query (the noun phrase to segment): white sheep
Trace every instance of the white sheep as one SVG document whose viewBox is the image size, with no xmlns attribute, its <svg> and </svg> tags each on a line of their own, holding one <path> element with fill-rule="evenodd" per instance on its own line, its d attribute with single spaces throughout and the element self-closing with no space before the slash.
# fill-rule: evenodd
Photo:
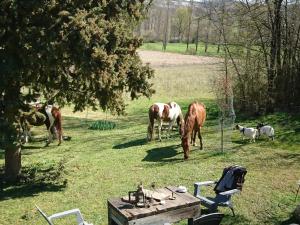
<svg viewBox="0 0 300 225">
<path fill-rule="evenodd" d="M 263 123 L 259 123 L 257 126 L 258 132 L 258 136 L 263 136 L 263 135 L 268 137 L 273 140 L 274 140 L 275 132 L 273 127 L 269 125 L 264 125 Z"/>
<path fill-rule="evenodd" d="M 236 129 L 238 129 L 242 135 L 244 140 L 245 136 L 246 137 L 250 139 L 250 143 L 251 141 L 255 142 L 255 139 L 258 135 L 258 130 L 254 128 L 250 128 L 244 127 L 240 125 L 237 124 L 236 127 Z"/>
</svg>

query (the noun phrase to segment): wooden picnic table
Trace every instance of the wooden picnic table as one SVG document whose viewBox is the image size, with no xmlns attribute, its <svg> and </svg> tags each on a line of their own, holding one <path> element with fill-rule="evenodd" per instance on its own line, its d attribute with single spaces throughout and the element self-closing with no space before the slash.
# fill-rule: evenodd
<svg viewBox="0 0 300 225">
<path fill-rule="evenodd" d="M 152 204 L 147 208 L 139 208 L 129 203 L 125 202 L 120 198 L 109 199 L 107 203 L 108 205 L 108 225 L 151 225 L 155 224 L 158 225 L 162 225 L 166 223 L 172 223 L 177 222 L 184 219 L 188 219 L 188 225 L 192 224 L 193 218 L 200 216 L 200 200 L 192 195 L 188 193 L 180 193 L 176 192 L 177 187 L 172 187 L 168 187 L 157 189 L 154 191 L 172 196 L 173 191 L 175 198 L 174 200 L 166 199 L 164 204 L 160 204 L 158 201 Z"/>
</svg>

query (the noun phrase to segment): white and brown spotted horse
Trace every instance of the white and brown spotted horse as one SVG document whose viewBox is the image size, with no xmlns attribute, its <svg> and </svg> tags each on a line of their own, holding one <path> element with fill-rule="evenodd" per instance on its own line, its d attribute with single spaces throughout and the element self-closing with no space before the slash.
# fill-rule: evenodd
<svg viewBox="0 0 300 225">
<path fill-rule="evenodd" d="M 152 105 L 149 109 L 149 118 L 148 133 L 147 137 L 150 142 L 154 137 L 154 125 L 155 119 L 158 123 L 158 138 L 161 142 L 161 131 L 163 123 L 163 122 L 167 122 L 168 123 L 167 138 L 169 134 L 170 136 L 170 132 L 176 121 L 179 130 L 179 134 L 182 135 L 183 129 L 184 121 L 182 113 L 180 106 L 176 103 L 175 102 L 171 102 L 166 104 L 164 103 L 156 103 Z"/>
<path fill-rule="evenodd" d="M 30 129 L 28 125 L 37 126 L 47 125 L 46 126 L 49 137 L 47 143 L 47 145 L 52 142 L 53 138 L 53 134 L 55 133 L 58 140 L 58 145 L 60 145 L 62 141 L 62 118 L 60 110 L 56 107 L 51 105 L 44 105 L 40 107 L 35 105 L 31 111 L 27 113 L 23 113 L 20 120 L 26 142 L 28 142 L 28 136 L 30 136 L 30 132 L 29 131 Z"/>
</svg>

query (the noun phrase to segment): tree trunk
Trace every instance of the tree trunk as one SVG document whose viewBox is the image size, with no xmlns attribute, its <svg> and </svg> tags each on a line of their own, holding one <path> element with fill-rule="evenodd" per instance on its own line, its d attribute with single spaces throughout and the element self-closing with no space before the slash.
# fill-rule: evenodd
<svg viewBox="0 0 300 225">
<path fill-rule="evenodd" d="M 19 175 L 21 171 L 21 147 L 19 146 L 11 146 L 13 147 L 8 147 L 5 151 L 5 175 L 6 179 L 11 181 L 15 181 Z"/>
<path fill-rule="evenodd" d="M 279 74 L 280 70 L 281 62 L 280 58 L 281 50 L 281 16 L 281 8 L 282 0 L 278 0 L 274 1 L 274 8 L 273 13 L 270 8 L 272 7 L 268 4 L 270 4 L 268 0 L 265 1 L 268 5 L 269 15 L 271 23 L 271 39 L 270 58 L 270 62 L 268 70 L 268 89 L 267 113 L 272 113 L 274 112 L 275 102 L 275 79 L 278 74 Z"/>
<path fill-rule="evenodd" d="M 199 30 L 200 16 L 197 20 L 197 27 L 196 42 L 196 56 L 197 54 L 198 49 L 199 35 Z"/>
<path fill-rule="evenodd" d="M 191 28 L 192 18 L 193 10 L 192 12 L 193 8 L 193 0 L 190 1 L 189 15 L 188 30 L 187 35 L 187 39 L 186 52 L 187 52 L 189 48 L 190 36 Z"/>
<path fill-rule="evenodd" d="M 164 34 L 163 47 L 163 51 L 166 51 L 167 43 L 168 43 L 169 31 L 169 18 L 170 4 L 170 0 L 167 0 L 167 11 L 166 20 Z"/>
<path fill-rule="evenodd" d="M 18 83 L 14 83 L 12 80 L 12 84 L 3 97 L 3 102 L 5 107 L 3 116 L 6 118 L 6 122 L 4 130 L 5 135 L 3 149 L 5 149 L 5 178 L 11 181 L 16 180 L 21 171 L 21 150 L 20 139 L 21 133 L 20 120 L 19 122 L 20 116 L 20 112 L 22 108 L 22 103 L 20 100 L 20 89 Z"/>
</svg>

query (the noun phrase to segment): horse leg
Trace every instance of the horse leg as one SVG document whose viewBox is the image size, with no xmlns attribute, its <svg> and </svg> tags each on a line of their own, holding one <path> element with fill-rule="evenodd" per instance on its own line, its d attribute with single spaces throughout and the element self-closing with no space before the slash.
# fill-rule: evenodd
<svg viewBox="0 0 300 225">
<path fill-rule="evenodd" d="M 25 136 L 25 143 L 28 143 L 30 139 L 31 141 L 32 139 L 30 129 L 28 126 L 29 125 L 26 125 Z"/>
<path fill-rule="evenodd" d="M 49 127 L 48 129 L 47 127 L 48 135 L 48 139 L 47 139 L 45 147 L 47 147 L 52 141 L 52 137 L 53 139 L 51 131 L 51 127 Z"/>
<path fill-rule="evenodd" d="M 51 135 L 53 135 L 51 131 L 53 127 L 54 123 L 55 122 L 50 120 L 50 124 L 51 125 L 47 126 L 48 135 L 48 139 L 47 142 L 45 146 L 48 146 L 53 140 L 53 136 Z"/>
<path fill-rule="evenodd" d="M 57 144 L 60 145 L 62 141 L 62 120 L 60 112 L 58 110 L 58 112 L 55 116 L 55 120 L 54 124 L 56 129 L 56 136 L 58 140 L 59 143 Z"/>
<path fill-rule="evenodd" d="M 62 133 L 61 129 L 57 129 L 57 133 L 56 134 L 59 141 L 58 145 L 60 145 L 62 141 Z"/>
<path fill-rule="evenodd" d="M 201 132 L 201 128 L 199 128 L 198 131 L 198 137 L 200 141 L 200 150 L 202 150 L 203 149 L 203 145 Z"/>
<path fill-rule="evenodd" d="M 192 138 L 192 142 L 193 146 L 197 146 L 196 141 L 196 137 L 198 130 L 193 129 L 192 136 L 193 134 Z"/>
<path fill-rule="evenodd" d="M 147 131 L 147 137 L 148 141 L 151 141 L 153 138 L 153 132 L 154 134 L 153 130 L 153 126 L 149 123 Z"/>
<path fill-rule="evenodd" d="M 170 139 L 171 130 L 172 132 L 172 127 L 173 127 L 175 123 L 175 119 L 174 121 L 170 121 L 168 126 L 167 135 L 166 134 L 167 138 L 169 137 Z"/>
<path fill-rule="evenodd" d="M 161 134 L 162 130 L 161 132 L 162 126 L 162 120 L 158 120 L 158 138 L 160 142 L 161 140 Z"/>
</svg>

